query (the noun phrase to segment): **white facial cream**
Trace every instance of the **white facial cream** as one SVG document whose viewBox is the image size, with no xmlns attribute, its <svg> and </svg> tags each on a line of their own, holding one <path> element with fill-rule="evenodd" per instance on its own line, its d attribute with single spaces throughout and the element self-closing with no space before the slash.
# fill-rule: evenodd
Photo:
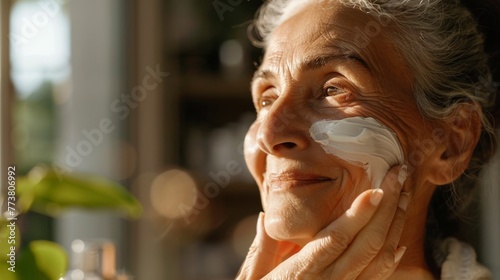
<svg viewBox="0 0 500 280">
<path fill-rule="evenodd" d="M 348 162 L 363 166 L 368 176 L 372 183 L 372 188 L 379 188 L 385 175 L 392 166 L 404 163 L 404 158 L 403 151 L 395 133 L 372 118 L 355 117 L 338 120 L 324 120 L 314 123 L 309 130 L 312 138 L 321 145 L 325 152 L 332 154 Z"/>
</svg>

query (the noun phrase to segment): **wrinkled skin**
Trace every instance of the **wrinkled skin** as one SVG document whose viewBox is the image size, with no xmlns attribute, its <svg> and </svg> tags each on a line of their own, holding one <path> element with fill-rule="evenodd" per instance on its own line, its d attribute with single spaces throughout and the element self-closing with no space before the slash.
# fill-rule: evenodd
<svg viewBox="0 0 500 280">
<path fill-rule="evenodd" d="M 324 5 L 313 3 L 300 8 L 271 33 L 262 64 L 255 74 L 252 84 L 252 94 L 257 116 L 245 139 L 245 157 L 248 166 L 260 189 L 265 214 L 261 218 L 260 233 L 252 247 L 272 254 L 264 258 L 258 252 L 251 252 L 244 265 L 239 279 L 255 279 L 247 275 L 265 275 L 270 272 L 275 276 L 298 268 L 293 265 L 293 257 L 286 262 L 287 258 L 299 252 L 302 263 L 313 262 L 318 259 L 318 255 L 302 252 L 325 234 L 324 230 L 342 218 L 349 208 L 356 213 L 365 208 L 372 220 L 360 216 L 350 223 L 359 224 L 359 232 L 352 232 L 353 243 L 349 246 L 359 245 L 359 251 L 350 250 L 349 261 L 335 266 L 336 270 L 348 271 L 361 264 L 356 257 L 365 254 L 364 247 L 372 257 L 357 268 L 358 274 L 345 279 L 358 279 L 363 271 L 375 271 L 377 266 L 387 267 L 377 279 L 406 277 L 408 273 L 417 279 L 432 279 L 424 259 L 423 240 L 427 205 L 436 186 L 450 182 L 459 175 L 470 158 L 471 149 L 465 149 L 476 144 L 478 139 L 467 140 L 460 122 L 454 121 L 452 126 L 440 125 L 424 119 L 417 108 L 412 92 L 413 75 L 387 35 L 391 29 L 359 10 L 344 7 L 337 3 Z M 310 139 L 309 128 L 315 121 L 326 119 L 340 119 L 354 116 L 373 117 L 396 133 L 402 145 L 409 169 L 409 176 L 404 186 L 404 195 L 400 196 L 402 186 L 394 179 L 385 179 L 384 196 L 379 211 L 362 204 L 369 202 L 370 183 L 362 167 L 341 160 L 333 155 L 326 154 L 319 144 Z M 461 152 L 464 159 L 457 163 L 450 148 L 449 138 L 469 143 Z M 394 258 L 400 245 L 406 246 L 407 250 L 398 268 L 386 264 L 388 258 Z M 364 231 L 365 244 L 357 244 L 355 237 Z M 415 151 L 422 151 L 422 142 L 433 144 L 415 157 Z M 350 224 L 339 223 L 333 226 L 341 231 Z M 333 267 L 339 259 L 328 259 L 326 266 Z M 335 242 L 322 242 L 323 246 L 336 247 Z M 436 138 L 436 129 L 443 133 L 446 137 Z M 324 279 L 324 275 L 318 274 L 311 278 Z M 353 206 L 356 197 L 361 202 Z M 264 259 L 265 266 L 256 263 Z M 399 175 L 393 170 L 393 178 Z M 479 133 L 473 130 L 472 137 Z"/>
</svg>

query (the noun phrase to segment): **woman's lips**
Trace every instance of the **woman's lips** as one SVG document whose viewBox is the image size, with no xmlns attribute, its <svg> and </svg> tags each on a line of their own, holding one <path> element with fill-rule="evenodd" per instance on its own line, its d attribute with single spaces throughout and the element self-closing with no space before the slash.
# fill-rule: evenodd
<svg viewBox="0 0 500 280">
<path fill-rule="evenodd" d="M 330 184 L 336 180 L 332 178 L 319 175 L 311 174 L 296 172 L 283 172 L 279 173 L 270 173 L 265 176 L 269 190 L 277 190 L 290 189 L 302 187 L 309 187 L 317 185 Z"/>
</svg>

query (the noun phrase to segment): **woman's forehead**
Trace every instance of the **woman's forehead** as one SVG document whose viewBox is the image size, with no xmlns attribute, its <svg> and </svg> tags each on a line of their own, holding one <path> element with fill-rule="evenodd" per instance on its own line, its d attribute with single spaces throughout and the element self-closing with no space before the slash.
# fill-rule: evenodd
<svg viewBox="0 0 500 280">
<path fill-rule="evenodd" d="M 404 77 L 407 82 L 411 76 L 405 62 L 387 35 L 389 22 L 380 22 L 371 16 L 357 9 L 345 7 L 335 1 L 327 4 L 310 3 L 306 5 L 298 12 L 278 26 L 270 35 L 261 69 L 274 68 L 279 68 L 285 65 L 300 70 L 304 64 L 309 64 L 308 61 L 317 62 L 324 57 L 346 56 L 357 57 L 366 62 L 366 66 L 383 77 L 389 77 L 397 74 Z"/>
</svg>

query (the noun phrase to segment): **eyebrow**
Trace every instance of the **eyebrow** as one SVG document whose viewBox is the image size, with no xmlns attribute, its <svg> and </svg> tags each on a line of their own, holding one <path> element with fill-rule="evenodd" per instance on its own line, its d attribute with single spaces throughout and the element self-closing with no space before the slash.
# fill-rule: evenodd
<svg viewBox="0 0 500 280">
<path fill-rule="evenodd" d="M 308 70 L 314 70 L 320 68 L 337 61 L 341 62 L 346 61 L 354 62 L 360 64 L 369 70 L 368 65 L 360 58 L 353 54 L 335 54 L 333 55 L 329 55 L 319 56 L 313 59 L 307 60 L 300 65 L 301 69 Z"/>
<path fill-rule="evenodd" d="M 368 65 L 364 60 L 353 54 L 332 54 L 330 55 L 322 55 L 309 59 L 307 59 L 300 63 L 299 69 L 304 70 L 315 70 L 335 62 L 347 62 L 345 61 L 353 62 L 361 66 L 367 70 L 371 70 Z M 264 79 L 269 79 L 275 76 L 274 72 L 268 69 L 258 69 L 254 74 L 252 79 L 252 83 L 256 80 L 261 78 Z"/>
</svg>

